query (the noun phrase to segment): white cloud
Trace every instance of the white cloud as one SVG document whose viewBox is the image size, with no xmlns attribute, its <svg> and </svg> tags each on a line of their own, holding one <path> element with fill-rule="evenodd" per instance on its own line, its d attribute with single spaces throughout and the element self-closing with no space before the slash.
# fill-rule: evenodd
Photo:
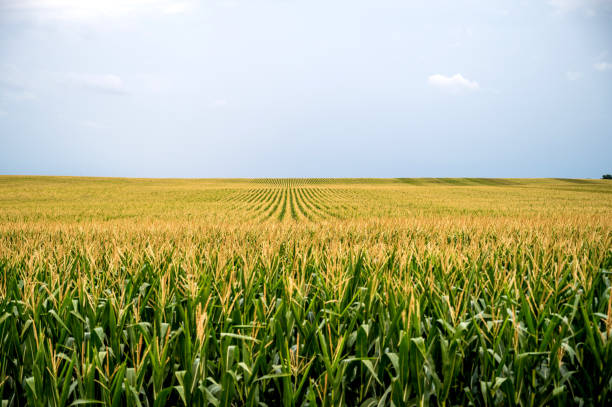
<svg viewBox="0 0 612 407">
<path fill-rule="evenodd" d="M 81 124 L 79 125 L 86 127 L 94 129 L 98 129 L 102 128 L 102 125 L 97 122 L 88 120 L 83 121 L 77 123 Z"/>
<path fill-rule="evenodd" d="M 7 89 L 16 90 L 20 90 L 26 88 L 25 84 L 21 81 L 13 77 L 9 76 L 4 72 L 0 72 L 0 87 Z"/>
<path fill-rule="evenodd" d="M 583 6 L 585 2 L 584 0 L 549 0 L 547 3 L 558 11 L 564 13 L 575 10 Z"/>
<path fill-rule="evenodd" d="M 35 93 L 31 91 L 28 87 L 17 82 L 4 78 L 6 79 L 0 79 L 0 95 L 3 98 L 19 101 L 32 100 L 36 99 Z"/>
<path fill-rule="evenodd" d="M 172 2 L 172 3 L 162 7 L 161 10 L 164 14 L 177 14 L 184 13 L 188 11 L 193 7 L 191 3 L 183 2 Z"/>
<path fill-rule="evenodd" d="M 123 94 L 127 93 L 127 90 L 122 80 L 119 76 L 111 74 L 82 74 L 73 73 L 66 75 L 64 82 L 74 86 L 85 88 L 95 91 L 106 93 Z"/>
<path fill-rule="evenodd" d="M 588 16 L 595 16 L 599 10 L 610 11 L 612 2 L 609 0 L 549 0 L 548 4 L 555 9 L 556 12 L 560 14 L 564 14 L 576 11 L 583 11 Z"/>
<path fill-rule="evenodd" d="M 436 74 L 429 76 L 428 81 L 430 85 L 435 87 L 453 92 L 458 92 L 463 90 L 472 91 L 478 90 L 480 88 L 479 84 L 475 81 L 469 80 L 458 73 L 451 76 L 445 76 L 440 74 Z"/>
<path fill-rule="evenodd" d="M 213 101 L 210 106 L 213 107 L 219 108 L 228 106 L 228 101 L 224 99 L 218 99 L 214 101 Z"/>
<path fill-rule="evenodd" d="M 612 63 L 611 63 L 603 61 L 595 64 L 594 63 L 594 68 L 599 71 L 603 71 L 612 70 Z"/>
<path fill-rule="evenodd" d="M 575 81 L 581 78 L 582 77 L 582 73 L 580 72 L 569 71 L 567 72 L 566 73 L 566 79 L 570 81 Z"/>
<path fill-rule="evenodd" d="M 224 0 L 220 2 L 221 6 L 229 8 L 235 8 L 239 6 L 239 2 L 235 0 Z"/>
<path fill-rule="evenodd" d="M 33 100 L 37 99 L 36 94 L 30 91 L 25 89 L 21 90 L 15 90 L 7 89 L 9 90 L 4 90 L 1 94 L 3 98 L 12 100 L 17 101 L 26 101 Z"/>
<path fill-rule="evenodd" d="M 172 78 L 158 75 L 156 74 L 143 73 L 139 74 L 132 74 L 129 79 L 131 92 L 159 93 L 167 92 L 173 89 L 173 82 Z"/>
<path fill-rule="evenodd" d="M 0 66 L 0 96 L 5 99 L 9 99 L 17 101 L 33 100 L 36 99 L 36 95 L 32 90 L 29 82 L 16 67 L 9 65 Z"/>
<path fill-rule="evenodd" d="M 153 13 L 170 14 L 184 13 L 190 10 L 195 6 L 193 1 L 152 0 L 1 0 L 0 5 L 0 13 L 5 14 L 11 13 L 15 15 L 29 17 L 41 20 L 86 20 L 98 18 L 111 18 L 124 17 L 139 14 L 149 14 Z"/>
</svg>

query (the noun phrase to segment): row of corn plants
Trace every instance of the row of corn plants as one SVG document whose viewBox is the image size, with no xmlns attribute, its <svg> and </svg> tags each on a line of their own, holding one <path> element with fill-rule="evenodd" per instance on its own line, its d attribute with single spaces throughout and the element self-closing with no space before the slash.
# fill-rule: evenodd
<svg viewBox="0 0 612 407">
<path fill-rule="evenodd" d="M 528 245 L 500 246 L 464 254 L 461 262 L 435 250 L 406 258 L 396 249 L 372 256 L 367 250 L 349 250 L 339 256 L 316 247 L 297 249 L 284 245 L 268 256 L 236 256 L 222 260 L 213 252 L 184 257 L 170 250 L 151 254 L 123 253 L 120 262 L 106 263 L 104 256 L 93 261 L 85 248 L 74 248 L 59 258 L 0 259 L 0 397 L 3 406 L 68 406 L 75 405 L 148 406 L 175 405 L 322 406 L 497 405 L 520 406 L 612 404 L 612 304 L 610 274 L 612 259 L 608 238 L 584 252 L 588 260 L 560 251 L 542 254 Z"/>
</svg>

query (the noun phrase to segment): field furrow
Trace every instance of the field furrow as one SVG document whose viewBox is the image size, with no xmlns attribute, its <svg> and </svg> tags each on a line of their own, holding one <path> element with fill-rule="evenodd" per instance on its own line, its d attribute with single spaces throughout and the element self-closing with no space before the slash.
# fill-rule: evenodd
<svg viewBox="0 0 612 407">
<path fill-rule="evenodd" d="M 307 211 L 311 214 L 311 220 L 314 218 L 319 218 L 324 219 L 329 217 L 329 215 L 314 203 L 311 196 L 311 192 L 312 188 L 304 188 L 300 190 L 302 202 Z"/>
<path fill-rule="evenodd" d="M 288 202 L 288 190 L 286 187 L 287 184 L 285 182 L 284 186 L 285 186 L 281 191 L 281 202 L 279 208 L 278 216 L 278 220 L 281 221 L 285 218 L 287 212 Z"/>
<path fill-rule="evenodd" d="M 290 198 L 290 202 L 291 216 L 294 220 L 298 220 L 298 214 L 295 195 L 296 195 L 295 189 L 296 188 L 293 187 L 289 188 Z"/>
<path fill-rule="evenodd" d="M 322 186 L 320 180 L 283 179 L 258 181 L 262 185 L 272 186 L 242 191 L 230 197 L 231 209 L 250 219 L 275 219 L 279 221 L 290 219 L 297 221 L 314 221 L 318 219 L 335 218 L 341 218 L 354 210 L 354 205 L 350 202 L 354 199 L 351 194 L 344 190 Z"/>
<path fill-rule="evenodd" d="M 272 217 L 276 209 L 279 204 L 282 191 L 280 188 L 273 188 L 270 199 L 261 209 L 260 213 L 262 220 L 268 219 Z"/>
<path fill-rule="evenodd" d="M 311 221 L 315 219 L 315 214 L 312 210 L 308 205 L 305 199 L 304 194 L 304 190 L 308 187 L 297 188 L 296 195 L 296 202 L 297 208 L 303 217 Z"/>
<path fill-rule="evenodd" d="M 325 192 L 327 190 L 324 188 L 316 188 L 309 190 L 309 196 L 313 204 L 319 209 L 324 212 L 329 216 L 333 217 L 340 218 L 340 217 L 335 211 L 330 201 L 331 201 Z"/>
<path fill-rule="evenodd" d="M 270 188 L 266 188 L 264 193 L 261 198 L 256 204 L 253 209 L 254 211 L 259 213 L 261 211 L 273 200 L 274 196 L 275 190 Z"/>
</svg>

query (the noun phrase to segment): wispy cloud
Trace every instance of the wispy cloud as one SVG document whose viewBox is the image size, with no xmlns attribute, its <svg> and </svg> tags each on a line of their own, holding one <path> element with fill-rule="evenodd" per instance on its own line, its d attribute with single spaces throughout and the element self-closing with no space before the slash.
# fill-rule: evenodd
<svg viewBox="0 0 612 407">
<path fill-rule="evenodd" d="M 94 129 L 99 129 L 103 127 L 100 123 L 93 121 L 88 120 L 78 122 L 81 126 Z"/>
<path fill-rule="evenodd" d="M 548 4 L 553 7 L 556 13 L 564 14 L 577 11 L 581 11 L 590 16 L 595 16 L 601 11 L 612 11 L 612 2 L 609 0 L 549 0 Z"/>
<path fill-rule="evenodd" d="M 0 79 L 0 94 L 3 98 L 8 99 L 19 101 L 32 100 L 36 99 L 36 94 L 31 90 L 27 87 L 15 82 L 8 79 Z"/>
<path fill-rule="evenodd" d="M 72 86 L 79 87 L 102 93 L 123 94 L 127 93 L 127 90 L 122 79 L 118 76 L 113 74 L 93 74 L 71 73 L 62 78 L 64 82 Z"/>
<path fill-rule="evenodd" d="M 150 0 L 1 0 L 0 5 L 0 13 L 17 15 L 42 20 L 85 20 L 99 18 L 113 18 L 124 17 L 139 14 L 176 14 L 188 12 L 195 7 L 196 3 L 192 1 Z"/>
<path fill-rule="evenodd" d="M 581 72 L 569 71 L 567 72 L 566 73 L 566 79 L 570 81 L 574 81 L 578 80 L 582 77 L 582 73 Z"/>
<path fill-rule="evenodd" d="M 225 99 L 217 99 L 210 104 L 211 107 L 218 108 L 225 107 L 229 105 L 229 102 Z"/>
<path fill-rule="evenodd" d="M 594 63 L 594 68 L 599 71 L 605 71 L 612 70 L 612 63 L 611 63 L 603 61 L 595 64 Z"/>
<path fill-rule="evenodd" d="M 28 101 L 38 99 L 35 93 L 26 89 L 17 90 L 11 89 L 6 89 L 0 92 L 4 99 L 8 99 L 16 101 Z"/>
<path fill-rule="evenodd" d="M 7 116 L 8 114 L 9 113 L 4 110 L 0 109 L 0 117 Z"/>
<path fill-rule="evenodd" d="M 474 91 L 480 89 L 478 82 L 468 79 L 459 73 L 458 73 L 451 76 L 447 76 L 439 74 L 435 74 L 428 77 L 428 82 L 431 86 L 453 92 L 466 91 Z"/>
<path fill-rule="evenodd" d="M 6 65 L 1 67 L 0 68 L 0 96 L 5 99 L 9 99 L 18 101 L 31 100 L 36 99 L 36 95 L 33 91 L 27 79 L 26 80 L 16 67 Z"/>
<path fill-rule="evenodd" d="M 221 6 L 230 8 L 234 8 L 238 7 L 240 3 L 236 0 L 224 0 L 220 2 Z"/>
<path fill-rule="evenodd" d="M 587 2 L 583 0 L 548 0 L 548 4 L 553 7 L 556 11 L 564 13 L 575 10 L 583 6 Z"/>
<path fill-rule="evenodd" d="M 172 3 L 161 7 L 161 11 L 165 14 L 179 14 L 184 13 L 189 11 L 193 8 L 193 4 L 188 2 L 172 2 Z"/>
</svg>

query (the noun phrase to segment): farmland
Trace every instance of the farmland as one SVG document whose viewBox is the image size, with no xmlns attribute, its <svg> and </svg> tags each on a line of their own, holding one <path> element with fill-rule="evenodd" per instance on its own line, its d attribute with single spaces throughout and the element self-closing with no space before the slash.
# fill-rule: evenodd
<svg viewBox="0 0 612 407">
<path fill-rule="evenodd" d="M 519 179 L 142 179 L 0 176 L 0 396 L 4 406 L 128 405 L 133 406 L 190 405 L 350 405 L 602 405 L 612 403 L 612 182 L 601 180 Z"/>
</svg>

